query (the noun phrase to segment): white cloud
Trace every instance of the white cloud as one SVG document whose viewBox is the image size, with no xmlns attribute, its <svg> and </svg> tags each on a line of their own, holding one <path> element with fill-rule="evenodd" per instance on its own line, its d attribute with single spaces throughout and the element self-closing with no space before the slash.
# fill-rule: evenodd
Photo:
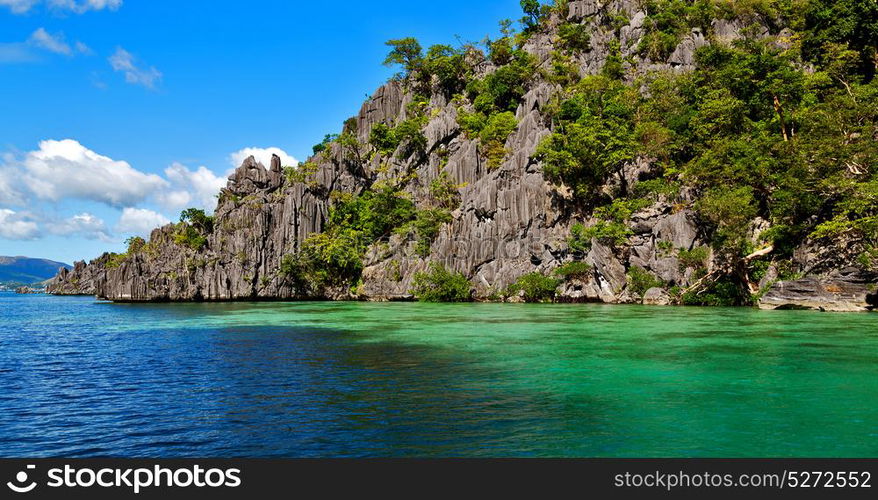
<svg viewBox="0 0 878 500">
<path fill-rule="evenodd" d="M 234 168 L 239 167 L 247 157 L 254 156 L 258 162 L 262 163 L 267 168 L 269 168 L 272 154 L 278 155 L 281 159 L 282 166 L 296 166 L 299 162 L 294 158 L 281 149 L 276 147 L 263 148 L 249 147 L 232 153 L 229 157 L 230 162 Z"/>
<path fill-rule="evenodd" d="M 177 190 L 173 191 L 167 191 L 158 195 L 158 201 L 165 209 L 173 211 L 181 208 L 190 206 L 193 198 L 192 194 L 190 192 L 183 190 Z"/>
<path fill-rule="evenodd" d="M 153 229 L 169 224 L 170 220 L 161 214 L 147 209 L 142 209 L 127 207 L 124 208 L 121 216 L 115 227 L 117 232 L 137 235 L 147 237 Z"/>
<path fill-rule="evenodd" d="M 20 163 L 22 179 L 29 189 L 39 198 L 56 201 L 69 197 L 97 201 L 114 207 L 130 206 L 142 201 L 159 190 L 167 186 L 167 182 L 157 175 L 144 173 L 135 169 L 125 161 L 117 161 L 89 150 L 73 139 L 60 140 L 47 140 L 39 142 L 39 150 L 29 152 Z"/>
<path fill-rule="evenodd" d="M 90 47 L 83 43 L 79 41 L 77 41 L 74 46 L 76 51 L 79 53 L 87 55 L 91 55 L 94 53 L 92 49 Z"/>
<path fill-rule="evenodd" d="M 14 170 L 7 168 L 0 168 L 0 204 L 9 205 L 24 205 L 24 195 L 13 184 L 12 179 L 16 178 Z"/>
<path fill-rule="evenodd" d="M 203 166 L 199 167 L 194 171 L 179 163 L 175 163 L 165 169 L 165 174 L 171 186 L 168 190 L 159 195 L 159 202 L 169 210 L 192 206 L 212 210 L 216 207 L 216 196 L 227 183 L 227 178 L 215 175 L 212 171 Z"/>
<path fill-rule="evenodd" d="M 162 73 L 154 67 L 148 68 L 137 66 L 135 56 L 121 47 L 117 47 L 116 52 L 107 59 L 115 72 L 124 72 L 126 82 L 138 85 L 142 85 L 149 89 L 154 89 L 157 83 L 161 81 Z"/>
<path fill-rule="evenodd" d="M 69 199 L 75 199 L 99 202 L 115 208 L 136 207 L 142 202 L 155 201 L 165 210 L 174 211 L 187 207 L 202 208 L 211 211 L 216 207 L 216 196 L 227 183 L 227 178 L 233 168 L 219 176 L 203 165 L 193 169 L 177 162 L 165 168 L 163 176 L 137 170 L 125 161 L 119 161 L 92 151 L 74 139 L 41 141 L 37 150 L 18 155 L 8 153 L 0 155 L 0 206 L 36 206 L 39 200 L 59 202 Z"/>
<path fill-rule="evenodd" d="M 37 4 L 46 3 L 49 8 L 59 11 L 65 12 L 67 11 L 81 14 L 91 10 L 97 11 L 105 9 L 112 10 L 116 10 L 122 5 L 123 0 L 46 0 L 44 3 L 43 0 L 0 0 L 0 7 L 7 7 L 15 14 L 22 14 L 26 13 Z"/>
<path fill-rule="evenodd" d="M 0 0 L 0 6 L 4 7 L 8 7 L 13 13 L 18 14 L 26 13 L 34 5 L 40 1 L 38 0 Z"/>
<path fill-rule="evenodd" d="M 15 240 L 31 240 L 35 239 L 41 234 L 38 225 L 26 214 L 19 213 L 9 209 L 0 209 L 0 238 Z"/>
<path fill-rule="evenodd" d="M 72 46 L 66 41 L 64 34 L 60 32 L 53 34 L 41 27 L 34 31 L 25 42 L 0 43 L 0 63 L 20 63 L 38 61 L 40 57 L 40 52 L 45 51 L 70 57 L 79 54 L 91 55 L 93 51 L 85 44 L 79 41 L 74 42 Z"/>
<path fill-rule="evenodd" d="M 118 9 L 123 4 L 122 0 L 82 0 L 78 1 L 74 0 L 48 0 L 50 7 L 62 10 L 68 10 L 80 14 L 90 10 L 96 11 L 105 9 L 112 10 Z"/>
<path fill-rule="evenodd" d="M 81 213 L 65 219 L 26 212 L 18 212 L 8 209 L 0 209 L 0 238 L 15 240 L 33 240 L 41 238 L 46 233 L 59 236 L 84 238 L 93 240 L 97 239 L 106 242 L 112 241 L 103 220 L 89 213 Z"/>
<path fill-rule="evenodd" d="M 41 141 L 35 150 L 22 153 L 0 153 L 0 207 L 7 206 L 0 215 L 0 238 L 37 239 L 46 235 L 53 235 L 110 241 L 115 234 L 124 233 L 148 236 L 151 230 L 171 222 L 166 215 L 189 206 L 213 211 L 216 206 L 216 196 L 227 183 L 227 178 L 233 168 L 219 175 L 205 166 L 191 167 L 174 162 L 159 175 L 137 170 L 128 163 L 99 154 L 73 139 Z M 90 213 L 81 213 L 68 217 L 55 215 L 41 216 L 25 210 L 17 212 L 9 208 L 20 206 L 39 211 L 50 207 L 40 202 L 47 201 L 60 206 L 69 206 L 69 200 L 82 200 L 101 203 L 122 210 L 118 221 L 110 230 L 104 220 Z M 251 155 L 268 166 L 272 153 L 281 156 L 283 165 L 296 165 L 297 161 L 280 148 L 245 148 L 230 155 L 228 159 L 236 165 Z M 141 207 L 144 202 L 158 203 L 159 211 Z"/>
<path fill-rule="evenodd" d="M 70 237 L 72 236 L 81 237 L 88 239 L 97 239 L 108 242 L 113 240 L 107 232 L 106 223 L 101 219 L 89 213 L 82 213 L 63 220 L 51 221 L 45 224 L 47 231 L 52 234 Z"/>
<path fill-rule="evenodd" d="M 73 49 L 66 42 L 62 33 L 58 33 L 54 35 L 48 33 L 42 26 L 32 33 L 29 39 L 29 43 L 51 52 L 66 55 L 72 55 Z"/>
</svg>

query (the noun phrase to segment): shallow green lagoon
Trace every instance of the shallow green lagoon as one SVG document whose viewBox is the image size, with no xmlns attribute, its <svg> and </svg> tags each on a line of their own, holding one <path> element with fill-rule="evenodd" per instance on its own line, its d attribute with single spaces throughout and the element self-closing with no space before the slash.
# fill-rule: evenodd
<svg viewBox="0 0 878 500">
<path fill-rule="evenodd" d="M 0 441 L 9 456 L 38 454 L 152 456 L 723 456 L 878 456 L 878 315 L 810 312 L 588 305 L 353 303 L 270 303 L 127 305 L 97 303 L 87 298 L 3 296 L 0 368 Z"/>
</svg>

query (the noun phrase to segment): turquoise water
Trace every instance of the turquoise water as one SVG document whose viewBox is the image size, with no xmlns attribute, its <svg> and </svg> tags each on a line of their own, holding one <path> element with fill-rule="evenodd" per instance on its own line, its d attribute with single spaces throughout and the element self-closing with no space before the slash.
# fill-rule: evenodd
<svg viewBox="0 0 878 500">
<path fill-rule="evenodd" d="M 585 305 L 361 303 L 111 304 L 84 297 L 19 296 L 0 292 L 0 456 L 180 456 L 337 457 L 392 456 L 737 457 L 878 456 L 878 315 L 796 311 Z"/>
</svg>

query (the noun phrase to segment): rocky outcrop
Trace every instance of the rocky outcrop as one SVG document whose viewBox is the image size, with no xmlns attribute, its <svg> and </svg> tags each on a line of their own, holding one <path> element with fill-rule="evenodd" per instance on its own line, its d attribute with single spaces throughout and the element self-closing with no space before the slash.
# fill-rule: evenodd
<svg viewBox="0 0 878 500">
<path fill-rule="evenodd" d="M 106 253 L 89 263 L 82 261 L 75 262 L 72 269 L 61 268 L 58 273 L 46 286 L 47 293 L 58 295 L 95 295 L 99 282 L 104 280 L 106 275 L 106 265 L 112 255 Z"/>
<path fill-rule="evenodd" d="M 670 305 L 672 302 L 671 298 L 668 292 L 662 288 L 654 287 L 647 290 L 643 295 L 642 302 L 645 305 Z"/>
<path fill-rule="evenodd" d="M 761 309 L 813 309 L 829 311 L 868 311 L 878 307 L 878 290 L 876 286 L 878 275 L 851 267 L 821 275 L 807 276 L 796 280 L 776 281 L 757 303 Z"/>
<path fill-rule="evenodd" d="M 540 141 L 552 132 L 545 111 L 561 88 L 537 77 L 514 112 L 518 126 L 505 142 L 506 156 L 496 167 L 489 167 L 478 141 L 463 134 L 457 122 L 459 104 L 437 90 L 430 96 L 423 151 L 406 155 L 402 145 L 389 156 L 370 149 L 351 151 L 336 143 L 309 161 L 314 174 L 287 176 L 277 156 L 267 168 L 251 157 L 237 168 L 220 194 L 212 232 L 195 248 L 179 242 L 174 224 L 153 231 L 146 249 L 121 258 L 107 254 L 87 264 L 79 261 L 71 271 L 62 270 L 47 289 L 54 294 L 92 294 L 115 301 L 218 300 L 267 300 L 313 298 L 280 273 L 285 256 L 298 252 L 306 238 L 324 230 L 334 198 L 358 194 L 375 184 L 407 179 L 402 187 L 420 209 L 429 205 L 428 185 L 444 172 L 460 187 L 451 222 L 443 224 L 425 256 L 415 251 L 416 242 L 411 237 L 395 233 L 370 246 L 364 256 L 361 283 L 323 291 L 322 299 L 410 300 L 413 277 L 435 261 L 464 274 L 474 286 L 477 299 L 491 297 L 523 275 L 534 271 L 547 274 L 575 259 L 588 264 L 589 272 L 570 278 L 559 287 L 559 301 L 671 303 L 667 288 L 689 286 L 696 280 L 694 268 L 680 258 L 681 252 L 710 246 L 710 236 L 692 209 L 693 193 L 682 192 L 683 205 L 660 199 L 636 212 L 627 223 L 632 234 L 623 245 L 593 240 L 587 252 L 572 252 L 568 241 L 573 224 L 595 222 L 583 217 L 564 188 L 548 182 L 533 155 Z M 695 50 L 706 44 L 738 38 L 744 24 L 716 20 L 706 34 L 697 29 L 686 35 L 666 60 L 652 61 L 638 51 L 647 15 L 642 3 L 634 0 L 571 0 L 563 20 L 557 13 L 523 45 L 544 69 L 549 68 L 558 25 L 566 21 L 586 24 L 591 34 L 591 49 L 573 56 L 582 76 L 601 71 L 617 41 L 629 78 L 652 71 L 682 72 L 693 68 Z M 775 283 L 759 302 L 765 308 L 800 306 L 861 311 L 874 302 L 873 278 L 862 274 L 816 275 L 839 266 L 813 267 L 819 249 L 803 249 L 800 268 L 808 277 L 796 281 Z M 345 126 L 365 146 L 376 124 L 394 125 L 406 121 L 414 95 L 402 82 L 392 81 L 380 87 Z M 658 175 L 653 160 L 638 157 L 603 187 L 607 194 Z M 663 286 L 649 289 L 642 298 L 630 289 L 630 272 L 636 266 L 659 280 Z M 497 69 L 484 56 L 473 64 L 478 76 Z M 704 271 L 711 271 L 713 255 L 707 254 Z"/>
</svg>

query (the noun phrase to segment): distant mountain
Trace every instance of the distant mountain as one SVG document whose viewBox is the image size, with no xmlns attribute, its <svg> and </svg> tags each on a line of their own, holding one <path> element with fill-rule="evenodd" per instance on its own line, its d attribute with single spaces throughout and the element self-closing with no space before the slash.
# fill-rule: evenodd
<svg viewBox="0 0 878 500">
<path fill-rule="evenodd" d="M 70 269 L 73 267 L 64 263 L 43 259 L 31 258 L 19 256 L 14 257 L 0 256 L 0 283 L 10 283 L 33 284 L 47 280 L 57 274 L 59 268 L 64 267 Z"/>
</svg>

